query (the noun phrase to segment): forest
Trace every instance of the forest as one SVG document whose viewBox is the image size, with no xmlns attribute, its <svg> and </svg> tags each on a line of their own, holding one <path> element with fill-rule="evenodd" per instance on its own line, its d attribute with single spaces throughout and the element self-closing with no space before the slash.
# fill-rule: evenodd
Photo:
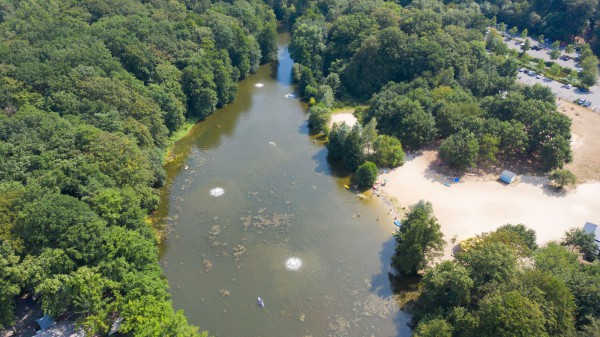
<svg viewBox="0 0 600 337">
<path fill-rule="evenodd" d="M 402 222 L 402 226 L 396 237 L 396 251 L 391 263 L 400 279 L 422 275 L 417 296 L 404 305 L 413 314 L 414 337 L 425 337 L 478 336 L 482 337 L 509 336 L 548 337 L 552 336 L 577 337 L 597 336 L 600 325 L 600 266 L 593 235 L 578 229 L 568 230 L 561 242 L 550 242 L 540 248 L 536 243 L 536 232 L 521 224 L 500 226 L 495 232 L 484 233 L 460 242 L 451 260 L 446 260 L 431 267 L 426 267 L 443 254 L 445 243 L 431 204 L 422 201 L 413 206 Z"/>
<path fill-rule="evenodd" d="M 173 310 L 166 281 L 158 264 L 157 237 L 146 216 L 159 203 L 157 188 L 164 184 L 163 156 L 171 134 L 188 118 L 202 118 L 235 99 L 238 80 L 257 70 L 258 66 L 276 59 L 276 20 L 273 11 L 262 1 L 219 2 L 162 0 L 141 1 L 71 0 L 26 0 L 0 2 L 0 106 L 0 304 L 0 327 L 10 326 L 15 320 L 15 297 L 27 293 L 37 299 L 45 313 L 55 318 L 68 317 L 77 321 L 89 335 L 107 333 L 116 318 L 123 318 L 119 333 L 128 336 L 201 336 L 198 328 L 188 324 L 183 312 Z"/>
<path fill-rule="evenodd" d="M 34 296 L 50 316 L 74 318 L 88 333 L 106 334 L 115 318 L 124 318 L 119 332 L 127 336 L 191 336 L 208 335 L 188 324 L 183 312 L 173 310 L 166 282 L 159 267 L 156 234 L 146 217 L 158 204 L 157 188 L 164 184 L 163 155 L 172 135 L 189 118 L 201 119 L 236 99 L 237 82 L 257 70 L 259 65 L 276 59 L 276 19 L 288 23 L 292 34 L 291 55 L 295 61 L 294 74 L 303 95 L 311 102 L 310 123 L 330 135 L 330 156 L 343 161 L 349 169 L 358 171 L 361 185 L 369 186 L 376 174 L 376 165 L 395 167 L 403 162 L 403 148 L 416 149 L 440 141 L 440 157 L 451 166 L 461 170 L 502 160 L 530 158 L 532 165 L 548 172 L 570 161 L 570 120 L 556 110 L 551 91 L 541 87 L 523 87 L 514 83 L 518 63 L 508 55 L 487 52 L 484 37 L 495 16 L 510 24 L 530 27 L 554 38 L 565 38 L 589 29 L 597 31 L 597 1 L 587 0 L 579 4 L 560 1 L 546 8 L 542 2 L 516 2 L 500 7 L 494 3 L 419 1 L 406 2 L 315 0 L 216 1 L 182 0 L 26 0 L 0 2 L 0 174 L 0 327 L 10 326 L 14 321 L 15 298 L 26 293 Z M 565 304 L 580 329 L 596 322 L 587 315 L 598 317 L 597 311 L 581 312 L 579 299 L 586 300 L 592 292 L 579 286 L 599 275 L 595 264 L 586 268 L 575 264 L 571 252 L 550 251 L 565 260 L 564 265 L 540 268 L 564 281 L 576 300 Z M 544 316 L 543 331 L 573 331 L 550 322 L 556 311 L 546 311 L 540 290 L 536 298 L 515 293 L 516 300 L 482 292 L 468 293 L 484 299 L 467 303 L 462 316 L 470 325 L 468 310 L 501 301 L 525 301 L 537 318 Z M 328 131 L 327 121 L 334 106 L 359 103 L 360 124 L 353 128 L 341 124 Z M 453 320 L 459 310 L 451 315 L 442 310 L 430 322 L 460 326 Z M 509 291 L 536 292 L 540 287 L 522 285 Z M 570 282 L 566 270 L 580 271 L 581 280 Z M 540 21 L 520 21 L 536 9 Z M 573 27 L 557 29 L 563 21 L 573 22 Z"/>
<path fill-rule="evenodd" d="M 499 161 L 526 161 L 535 170 L 550 171 L 559 169 L 572 160 L 570 145 L 570 119 L 557 111 L 553 93 L 543 86 L 528 87 L 515 83 L 518 66 L 514 56 L 486 51 L 484 37 L 493 20 L 486 17 L 478 4 L 446 4 L 433 0 L 424 0 L 403 6 L 391 2 L 369 1 L 354 3 L 332 2 L 305 2 L 279 9 L 279 15 L 288 16 L 292 24 L 291 54 L 296 62 L 294 74 L 301 91 L 313 106 L 310 123 L 336 139 L 341 125 L 327 131 L 328 109 L 345 104 L 361 104 L 365 106 L 357 112 L 363 126 L 374 120 L 379 134 L 390 136 L 400 141 L 401 147 L 416 150 L 436 142 L 440 143 L 440 157 L 448 166 L 461 171 L 477 166 L 492 165 Z M 336 160 L 346 155 L 333 153 L 329 152 Z M 353 172 L 361 162 L 347 166 Z M 359 130 L 360 137 L 365 144 L 365 135 Z"/>
</svg>

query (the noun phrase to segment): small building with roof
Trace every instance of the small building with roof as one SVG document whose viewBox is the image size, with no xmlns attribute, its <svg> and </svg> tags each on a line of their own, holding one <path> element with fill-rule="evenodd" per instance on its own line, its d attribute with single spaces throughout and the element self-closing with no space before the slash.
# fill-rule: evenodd
<svg viewBox="0 0 600 337">
<path fill-rule="evenodd" d="M 75 326 L 75 322 L 66 320 L 61 321 L 57 323 L 48 315 L 36 320 L 36 322 L 40 328 L 37 332 L 34 337 L 85 337 L 83 330 L 79 329 Z"/>
<path fill-rule="evenodd" d="M 516 173 L 506 170 L 505 170 L 500 174 L 500 178 L 499 179 L 507 184 L 511 184 L 516 179 L 517 175 Z"/>
<path fill-rule="evenodd" d="M 586 233 L 589 233 L 594 235 L 595 239 L 595 243 L 597 248 L 597 252 L 600 252 L 600 226 L 597 225 L 587 221 L 583 227 L 583 231 Z"/>
</svg>

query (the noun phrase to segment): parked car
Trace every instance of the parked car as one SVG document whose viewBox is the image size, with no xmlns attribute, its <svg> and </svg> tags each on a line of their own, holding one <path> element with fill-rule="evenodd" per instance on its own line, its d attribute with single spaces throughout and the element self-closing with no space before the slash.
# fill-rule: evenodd
<svg viewBox="0 0 600 337">
<path fill-rule="evenodd" d="M 588 101 L 586 101 L 586 102 L 582 104 L 582 106 L 587 107 L 591 106 L 592 102 Z"/>
<path fill-rule="evenodd" d="M 581 98 L 579 99 L 575 102 L 579 105 L 581 105 L 585 103 L 586 101 L 585 99 Z"/>
<path fill-rule="evenodd" d="M 567 83 L 565 87 L 568 89 L 572 88 L 572 85 L 569 83 L 568 85 Z"/>
<path fill-rule="evenodd" d="M 539 74 L 535 77 L 538 79 L 542 79 L 543 77 L 543 76 Z"/>
<path fill-rule="evenodd" d="M 523 68 L 519 68 L 518 70 L 519 72 L 523 72 L 526 70 Z"/>
<path fill-rule="evenodd" d="M 567 61 L 571 59 L 571 57 L 567 55 L 563 55 L 562 58 L 563 60 Z"/>
</svg>

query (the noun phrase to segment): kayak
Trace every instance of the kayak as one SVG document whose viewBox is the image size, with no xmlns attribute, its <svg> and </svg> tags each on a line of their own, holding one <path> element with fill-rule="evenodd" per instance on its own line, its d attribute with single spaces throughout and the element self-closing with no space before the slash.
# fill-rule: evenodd
<svg viewBox="0 0 600 337">
<path fill-rule="evenodd" d="M 257 301 L 259 306 L 262 307 L 266 306 L 265 305 L 263 300 L 259 297 L 258 297 Z"/>
<path fill-rule="evenodd" d="M 350 186 L 349 185 L 345 185 L 343 186 L 347 189 L 350 189 Z"/>
</svg>

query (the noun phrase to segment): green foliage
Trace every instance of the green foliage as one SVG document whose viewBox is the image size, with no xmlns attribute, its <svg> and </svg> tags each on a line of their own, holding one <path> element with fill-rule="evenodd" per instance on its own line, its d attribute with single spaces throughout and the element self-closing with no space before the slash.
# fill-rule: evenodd
<svg viewBox="0 0 600 337">
<path fill-rule="evenodd" d="M 396 167 L 402 165 L 404 161 L 405 154 L 402 148 L 400 141 L 393 137 L 385 135 L 379 135 L 376 140 L 374 144 L 374 151 L 373 158 L 376 163 L 380 166 L 385 167 Z"/>
<path fill-rule="evenodd" d="M 340 124 L 334 123 L 331 130 L 329 134 L 327 146 L 328 152 L 328 158 L 335 160 L 341 160 L 344 156 L 344 146 L 347 137 L 351 130 L 350 126 L 349 126 L 343 122 Z"/>
<path fill-rule="evenodd" d="M 464 266 L 469 272 L 477 287 L 490 283 L 494 285 L 513 279 L 517 273 L 517 256 L 513 250 L 504 243 L 496 242 L 492 242 L 480 245 L 468 251 L 458 253 L 456 256 L 458 263 Z"/>
<path fill-rule="evenodd" d="M 592 316 L 588 316 L 588 320 L 590 323 L 583 326 L 581 330 L 578 334 L 577 336 L 582 337 L 600 337 L 600 319 Z"/>
<path fill-rule="evenodd" d="M 489 134 L 484 134 L 479 142 L 479 150 L 478 157 L 479 161 L 488 164 L 494 164 L 497 160 L 497 155 L 499 151 L 500 137 Z"/>
<path fill-rule="evenodd" d="M 582 69 L 580 74 L 581 82 L 586 86 L 591 86 L 595 85 L 598 80 L 598 73 L 597 67 L 599 62 L 596 56 L 591 55 L 585 58 L 582 57 L 581 63 Z"/>
<path fill-rule="evenodd" d="M 557 60 L 560 56 L 560 50 L 556 49 L 553 49 L 550 53 L 550 58 L 553 60 Z"/>
<path fill-rule="evenodd" d="M 522 286 L 526 295 L 532 300 L 539 304 L 542 312 L 545 318 L 545 326 L 546 330 L 550 336 L 572 336 L 574 333 L 574 316 L 575 304 L 573 296 L 563 280 L 548 273 L 537 270 L 527 270 L 522 278 Z"/>
<path fill-rule="evenodd" d="M 568 140 L 563 137 L 559 135 L 549 140 L 543 144 L 542 149 L 540 155 L 543 167 L 547 171 L 563 167 L 564 163 L 568 163 L 572 161 L 572 153 L 570 149 L 570 144 Z"/>
<path fill-rule="evenodd" d="M 439 149 L 440 158 L 451 167 L 461 170 L 464 170 L 471 167 L 474 167 L 478 157 L 479 151 L 479 144 L 474 134 L 467 131 L 462 131 L 449 137 L 442 143 Z"/>
<path fill-rule="evenodd" d="M 327 134 L 329 129 L 329 124 L 331 121 L 331 116 L 332 116 L 331 112 L 328 108 L 316 105 L 311 107 L 309 111 L 308 125 L 315 131 L 320 132 Z"/>
<path fill-rule="evenodd" d="M 452 337 L 452 327 L 449 323 L 442 319 L 435 318 L 429 320 L 420 322 L 415 329 L 413 336 L 416 337 Z"/>
<path fill-rule="evenodd" d="M 562 188 L 565 186 L 568 186 L 575 185 L 577 181 L 576 177 L 571 171 L 567 170 L 557 170 L 551 173 L 549 177 L 557 187 Z"/>
<path fill-rule="evenodd" d="M 582 229 L 578 228 L 573 228 L 565 233 L 565 236 L 562 242 L 563 245 L 571 246 L 575 247 L 579 250 L 586 260 L 593 261 L 598 258 L 598 249 L 595 242 L 595 237 L 593 233 L 585 233 Z"/>
<path fill-rule="evenodd" d="M 352 128 L 345 139 L 343 146 L 343 160 L 345 165 L 348 170 L 352 171 L 356 171 L 360 165 L 364 162 L 365 158 L 364 149 L 364 142 L 361 125 L 357 122 Z"/>
<path fill-rule="evenodd" d="M 505 336 L 534 337 L 541 337 L 548 336 L 544 328 L 545 319 L 539 305 L 516 291 L 499 294 L 490 294 L 481 300 L 480 305 L 479 315 L 481 323 L 480 336 L 485 337 Z"/>
<path fill-rule="evenodd" d="M 366 161 L 358 167 L 356 173 L 358 184 L 359 186 L 364 187 L 372 186 L 375 182 L 377 180 L 378 172 L 377 166 L 373 162 Z"/>
<path fill-rule="evenodd" d="M 565 49 L 565 52 L 570 54 L 574 52 L 574 48 L 575 48 L 573 44 L 568 44 Z"/>
<path fill-rule="evenodd" d="M 524 53 L 531 49 L 531 44 L 529 39 L 526 39 L 524 43 L 521 47 L 522 52 Z"/>
<path fill-rule="evenodd" d="M 15 253 L 11 245 L 7 241 L 0 240 L 0 328 L 6 327 L 14 323 L 14 304 L 13 297 L 20 293 L 20 288 L 19 284 L 15 278 L 15 270 L 17 267 L 19 262 L 19 258 Z"/>
<path fill-rule="evenodd" d="M 465 267 L 458 265 L 451 261 L 445 261 L 428 270 L 427 269 L 422 282 L 423 286 L 422 299 L 426 308 L 430 308 L 431 312 L 439 308 L 448 310 L 454 307 L 465 307 L 469 305 L 470 301 L 471 293 L 474 283 Z"/>
<path fill-rule="evenodd" d="M 500 233 L 504 232 L 511 233 L 515 234 L 517 238 L 510 241 L 514 242 L 517 241 L 521 241 L 526 247 L 532 251 L 538 250 L 538 246 L 536 242 L 536 234 L 534 230 L 528 228 L 522 224 L 514 225 L 508 224 L 500 227 L 496 230 L 496 233 Z"/>
<path fill-rule="evenodd" d="M 232 102 L 237 92 L 236 81 L 258 70 L 259 63 L 273 60 L 277 54 L 275 17 L 270 8 L 261 1 L 227 3 L 126 0 L 119 2 L 93 1 L 73 1 L 68 3 L 31 1 L 2 7 L 0 25 L 5 35 L 0 44 L 2 67 L 0 76 L 0 143 L 0 240 L 1 244 L 0 279 L 0 324 L 12 323 L 14 296 L 26 291 L 38 294 L 44 310 L 53 315 L 72 314 L 89 335 L 105 334 L 115 316 L 123 317 L 129 335 L 178 336 L 197 336 L 197 329 L 188 325 L 182 313 L 174 313 L 158 264 L 153 230 L 144 220 L 146 213 L 156 207 L 159 195 L 154 188 L 164 185 L 166 175 L 162 167 L 163 151 L 169 138 L 189 116 L 205 117 L 219 107 Z M 152 300 L 126 307 L 144 295 L 152 296 Z M 158 324 L 135 323 L 140 316 Z"/>
<path fill-rule="evenodd" d="M 306 23 L 301 23 L 292 30 L 292 40 L 289 47 L 291 57 L 297 62 L 305 66 L 314 71 L 321 68 L 322 60 L 321 52 L 323 51 L 325 47 L 323 41 L 323 32 L 320 26 Z M 321 76 L 318 72 L 316 76 Z"/>
<path fill-rule="evenodd" d="M 436 135 L 435 120 L 432 115 L 424 110 L 420 103 L 405 96 L 398 95 L 397 91 L 400 87 L 392 85 L 374 96 L 371 105 L 366 113 L 365 119 L 376 118 L 380 133 L 397 137 L 403 144 L 416 147 L 422 146 L 429 142 Z"/>
<path fill-rule="evenodd" d="M 371 150 L 374 150 L 374 144 L 377 140 L 378 138 L 377 121 L 376 119 L 372 119 L 364 126 L 363 130 L 363 134 L 365 143 L 367 149 L 367 153 L 371 153 Z"/>
<path fill-rule="evenodd" d="M 399 234 L 396 239 L 397 243 L 394 256 L 392 258 L 392 265 L 397 272 L 404 275 L 414 275 L 425 268 L 436 257 L 441 255 L 445 244 L 440 230 L 440 226 L 433 214 L 433 209 L 431 203 L 421 201 L 415 205 L 407 216 L 402 222 Z"/>
</svg>

